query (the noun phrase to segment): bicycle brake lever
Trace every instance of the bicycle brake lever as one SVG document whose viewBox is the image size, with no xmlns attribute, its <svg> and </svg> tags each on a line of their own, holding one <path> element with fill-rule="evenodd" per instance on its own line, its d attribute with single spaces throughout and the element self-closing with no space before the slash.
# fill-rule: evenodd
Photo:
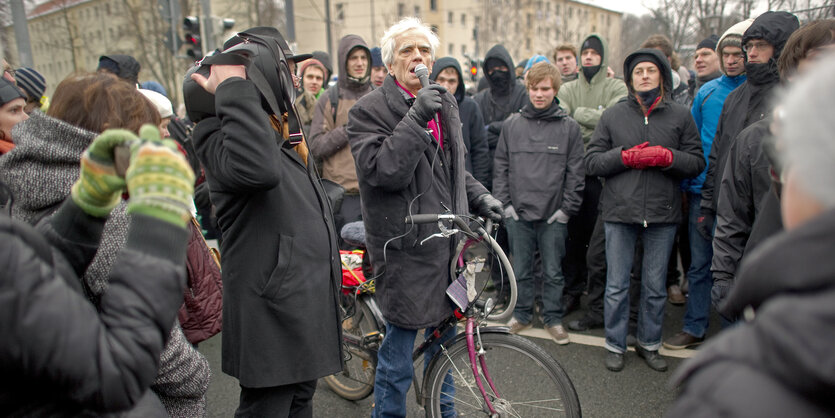
<svg viewBox="0 0 835 418">
<path fill-rule="evenodd" d="M 438 233 L 433 234 L 427 237 L 420 242 L 420 245 L 422 245 L 429 240 L 435 238 L 446 238 L 459 232 L 461 232 L 457 229 L 444 229 L 444 230 Z"/>
</svg>

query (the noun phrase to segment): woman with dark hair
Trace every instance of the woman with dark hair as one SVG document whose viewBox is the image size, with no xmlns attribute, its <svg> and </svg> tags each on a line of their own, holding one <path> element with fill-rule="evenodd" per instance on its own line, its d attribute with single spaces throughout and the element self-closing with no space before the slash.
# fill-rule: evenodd
<svg viewBox="0 0 835 418">
<path fill-rule="evenodd" d="M 640 49 L 627 57 L 624 63 L 625 82 L 629 91 L 627 99 L 604 111 L 588 146 L 585 161 L 587 174 L 605 178 L 601 201 L 606 240 L 607 278 L 604 306 L 604 317 L 606 336 L 605 347 L 609 352 L 605 362 L 608 370 L 619 371 L 623 369 L 629 316 L 628 288 L 637 239 L 641 235 L 644 249 L 642 266 L 640 311 L 638 320 L 636 353 L 654 370 L 663 371 L 667 369 L 666 361 L 657 354 L 661 344 L 663 312 L 666 298 L 665 283 L 667 264 L 678 224 L 681 220 L 681 195 L 679 186 L 682 179 L 697 176 L 705 167 L 698 131 L 689 110 L 671 99 L 672 77 L 668 60 L 656 49 Z"/>
<path fill-rule="evenodd" d="M 15 128 L 16 148 L 0 159 L 0 175 L 11 188 L 15 198 L 12 210 L 12 217 L 33 223 L 55 211 L 68 195 L 79 174 L 81 155 L 94 138 L 105 129 L 121 128 L 136 132 L 144 124 L 160 125 L 160 116 L 154 105 L 132 86 L 107 73 L 75 74 L 63 80 L 57 87 L 47 114 L 34 112 L 30 119 Z M 152 389 L 172 417 L 199 417 L 205 415 L 205 395 L 209 382 L 210 374 L 208 362 L 186 339 L 179 324 L 175 322 L 160 360 L 160 367 Z M 109 276 L 119 251 L 126 242 L 129 221 L 126 211 L 126 203 L 122 202 L 112 212 L 106 224 L 98 253 L 83 277 L 82 286 L 93 303 L 97 305 L 108 286 Z"/>
</svg>

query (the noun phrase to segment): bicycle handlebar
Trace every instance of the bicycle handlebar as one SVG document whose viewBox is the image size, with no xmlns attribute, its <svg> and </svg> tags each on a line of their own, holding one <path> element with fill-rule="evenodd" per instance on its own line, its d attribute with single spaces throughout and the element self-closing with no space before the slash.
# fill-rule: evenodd
<svg viewBox="0 0 835 418">
<path fill-rule="evenodd" d="M 413 215 L 410 215 L 405 218 L 405 224 L 417 224 L 430 223 L 442 220 L 450 220 L 462 231 L 470 235 L 476 235 L 469 227 L 466 221 L 458 215 L 450 214 L 417 214 Z"/>
</svg>

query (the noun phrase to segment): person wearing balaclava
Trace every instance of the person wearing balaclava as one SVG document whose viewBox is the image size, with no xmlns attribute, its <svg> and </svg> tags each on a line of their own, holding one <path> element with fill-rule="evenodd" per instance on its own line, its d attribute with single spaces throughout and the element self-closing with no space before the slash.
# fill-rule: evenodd
<svg viewBox="0 0 835 418">
<path fill-rule="evenodd" d="M 624 61 L 624 81 L 630 92 L 627 99 L 618 103 L 604 112 L 588 146 L 584 161 L 587 174 L 605 178 L 601 200 L 601 216 L 604 224 L 607 270 L 604 313 L 607 356 L 604 363 L 608 370 L 617 372 L 623 369 L 629 318 L 629 284 L 637 240 L 641 236 L 643 243 L 640 302 L 640 316 L 638 321 L 636 353 L 655 371 L 667 371 L 667 362 L 657 353 L 662 344 L 662 325 L 666 300 L 666 270 L 677 228 L 682 219 L 680 183 L 682 179 L 695 176 L 704 169 L 705 164 L 697 128 L 688 108 L 672 100 L 672 76 L 669 63 L 663 54 L 655 49 L 647 48 L 631 53 Z"/>
<path fill-rule="evenodd" d="M 581 319 L 570 321 L 567 325 L 570 330 L 582 331 L 603 326 L 603 292 L 605 285 L 605 266 L 604 245 L 602 224 L 597 231 L 595 227 L 598 216 L 598 205 L 602 186 L 598 177 L 586 175 L 584 182 L 583 202 L 577 215 L 572 217 L 569 223 L 569 239 L 563 264 L 566 283 L 564 291 L 566 313 L 579 307 L 579 297 L 587 287 L 588 277 L 589 301 L 589 310 Z M 603 112 L 628 95 L 626 86 L 621 80 L 607 77 L 609 52 L 605 40 L 595 33 L 585 38 L 580 48 L 580 70 L 577 79 L 560 87 L 558 94 L 559 103 L 580 125 L 583 141 L 587 145 Z M 595 231 L 599 239 L 591 238 Z M 587 260 L 587 254 L 591 255 L 591 260 Z"/>
<path fill-rule="evenodd" d="M 527 94 L 524 85 L 516 79 L 515 70 L 511 56 L 503 45 L 495 45 L 486 53 L 483 64 L 483 69 L 489 88 L 478 92 L 474 97 L 481 110 L 487 132 L 487 138 L 490 154 L 491 168 L 495 150 L 504 120 L 513 113 L 517 113 L 527 102 Z M 492 184 L 485 184 L 486 188 L 491 189 Z"/>
<path fill-rule="evenodd" d="M 713 236 L 716 216 L 718 189 L 730 149 L 738 134 L 748 126 L 766 117 L 771 111 L 773 105 L 770 100 L 772 91 L 779 83 L 780 77 L 777 64 L 781 52 L 789 37 L 800 26 L 797 17 L 787 12 L 773 12 L 769 11 L 756 18 L 744 33 L 741 40 L 745 61 L 746 81 L 727 96 L 717 127 L 708 162 L 708 170 L 701 192 L 702 196 L 700 216 L 696 227 L 703 236 Z"/>
<path fill-rule="evenodd" d="M 346 190 L 338 213 L 334 213 L 334 219 L 337 231 L 346 223 L 362 220 L 362 216 L 358 181 L 353 157 L 349 145 L 345 126 L 348 122 L 348 112 L 358 99 L 372 91 L 371 76 L 372 59 L 370 50 L 364 40 L 359 35 L 347 35 L 340 40 L 338 52 L 339 73 L 337 83 L 320 96 L 316 103 L 310 130 L 309 142 L 311 154 L 321 163 L 322 177 L 338 184 Z"/>
</svg>

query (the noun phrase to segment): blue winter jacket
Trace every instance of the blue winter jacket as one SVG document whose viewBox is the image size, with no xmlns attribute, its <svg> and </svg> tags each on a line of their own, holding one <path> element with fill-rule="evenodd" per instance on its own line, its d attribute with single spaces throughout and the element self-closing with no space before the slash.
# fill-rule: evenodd
<svg viewBox="0 0 835 418">
<path fill-rule="evenodd" d="M 729 93 L 746 81 L 746 76 L 742 74 L 734 77 L 723 75 L 704 84 L 696 93 L 691 110 L 693 117 L 700 132 L 702 148 L 707 162 L 725 100 Z M 706 164 L 705 168 L 696 178 L 686 179 L 682 182 L 682 189 L 690 193 L 699 194 L 706 177 L 708 168 Z"/>
</svg>

